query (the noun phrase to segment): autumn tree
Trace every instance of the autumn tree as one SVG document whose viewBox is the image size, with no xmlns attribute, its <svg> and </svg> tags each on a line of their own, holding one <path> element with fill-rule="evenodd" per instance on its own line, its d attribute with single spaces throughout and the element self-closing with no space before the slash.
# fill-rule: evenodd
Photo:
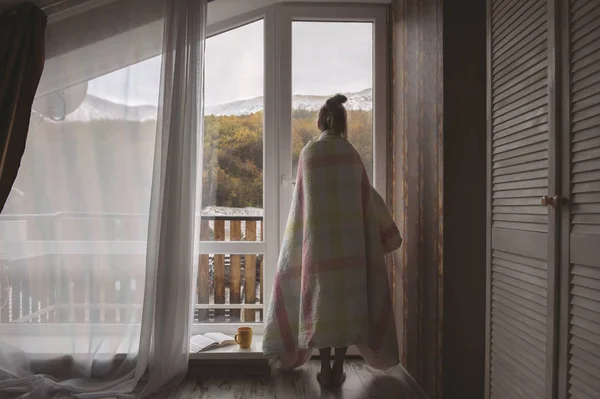
<svg viewBox="0 0 600 399">
<path fill-rule="evenodd" d="M 259 112 L 250 115 L 232 116 L 219 116 L 209 115 L 205 117 L 203 172 L 203 206 L 252 207 L 262 208 L 263 204 L 263 113 Z M 372 145 L 372 113 L 368 111 L 349 111 L 349 139 L 360 154 L 370 177 L 372 177 L 373 154 Z M 317 111 L 295 110 L 292 117 L 292 162 L 297 163 L 302 148 L 311 140 L 318 138 L 320 132 L 317 127 Z"/>
</svg>

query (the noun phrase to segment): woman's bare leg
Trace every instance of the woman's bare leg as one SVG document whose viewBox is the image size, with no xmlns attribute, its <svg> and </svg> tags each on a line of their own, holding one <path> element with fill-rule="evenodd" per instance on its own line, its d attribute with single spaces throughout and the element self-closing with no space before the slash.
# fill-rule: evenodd
<svg viewBox="0 0 600 399">
<path fill-rule="evenodd" d="M 320 354 L 321 366 L 321 370 L 317 377 L 322 386 L 326 386 L 330 385 L 331 381 L 332 372 L 331 365 L 331 348 L 324 348 L 319 350 Z"/>
<path fill-rule="evenodd" d="M 333 386 L 341 386 L 345 380 L 345 375 L 343 369 L 345 358 L 346 353 L 348 348 L 344 347 L 342 348 L 335 348 L 335 354 L 334 363 L 331 376 L 331 382 Z"/>
</svg>

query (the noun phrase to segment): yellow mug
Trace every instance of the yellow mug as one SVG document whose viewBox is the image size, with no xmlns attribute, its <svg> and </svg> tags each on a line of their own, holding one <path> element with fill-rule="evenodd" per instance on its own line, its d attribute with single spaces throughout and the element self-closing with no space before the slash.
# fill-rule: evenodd
<svg viewBox="0 0 600 399">
<path fill-rule="evenodd" d="M 236 343 L 238 343 L 241 349 L 247 349 L 251 347 L 252 341 L 252 328 L 248 327 L 240 327 L 238 328 L 238 332 L 235 336 L 234 339 Z"/>
</svg>

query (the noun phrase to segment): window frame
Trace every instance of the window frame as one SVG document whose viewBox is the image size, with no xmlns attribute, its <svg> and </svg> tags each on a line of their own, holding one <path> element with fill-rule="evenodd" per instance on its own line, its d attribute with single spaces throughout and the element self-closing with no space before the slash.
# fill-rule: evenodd
<svg viewBox="0 0 600 399">
<path fill-rule="evenodd" d="M 252 242 L 230 242 L 201 241 L 196 245 L 200 254 L 212 253 L 221 254 L 248 255 L 264 255 L 264 274 L 261 279 L 263 315 L 267 313 L 270 291 L 264 287 L 270 287 L 272 280 L 267 265 L 277 264 L 278 249 L 274 248 L 278 209 L 278 201 L 274 194 L 276 187 L 276 170 L 275 160 L 276 156 L 274 114 L 274 84 L 273 80 L 275 65 L 272 59 L 273 51 L 275 15 L 273 7 L 265 7 L 216 23 L 207 27 L 206 35 L 207 39 L 261 20 L 263 21 L 263 53 L 264 59 L 263 66 L 264 70 L 263 91 L 263 224 L 264 232 L 262 241 Z M 251 325 L 257 334 L 262 334 L 264 327 L 264 323 L 192 323 L 191 328 L 192 335 L 218 331 L 227 334 L 234 334 L 241 325 Z M 195 297 L 193 302 L 196 310 L 196 302 Z M 227 309 L 231 307 L 224 305 Z"/>
<path fill-rule="evenodd" d="M 364 22 L 373 24 L 373 180 L 372 185 L 386 199 L 387 187 L 387 150 L 388 132 L 390 127 L 388 114 L 389 104 L 389 91 L 388 78 L 389 74 L 388 39 L 388 5 L 380 4 L 311 4 L 289 3 L 279 5 L 279 20 L 281 26 L 277 51 L 280 70 L 279 90 L 277 100 L 281 108 L 277 114 L 279 116 L 278 125 L 280 134 L 279 151 L 280 200 L 279 225 L 280 230 L 279 241 L 283 240 L 283 234 L 290 208 L 293 193 L 292 184 L 295 178 L 292 174 L 292 93 L 292 22 Z"/>
<path fill-rule="evenodd" d="M 388 112 L 389 105 L 388 84 L 388 39 L 387 28 L 388 6 L 381 4 L 366 5 L 348 4 L 308 4 L 286 3 L 263 8 L 210 26 L 207 32 L 207 38 L 262 19 L 264 23 L 264 126 L 263 134 L 264 178 L 264 206 L 265 240 L 261 243 L 201 243 L 201 253 L 232 253 L 237 254 L 264 253 L 263 297 L 264 315 L 268 311 L 271 294 L 270 290 L 276 270 L 278 256 L 292 197 L 292 149 L 291 145 L 292 77 L 292 22 L 297 21 L 324 22 L 367 22 L 373 24 L 373 155 L 374 187 L 381 193 L 386 193 L 387 140 L 389 127 Z M 193 334 L 217 330 L 226 333 L 233 333 L 242 323 L 207 323 L 193 325 Z M 252 326 L 259 335 L 264 329 L 264 323 Z"/>
<path fill-rule="evenodd" d="M 324 22 L 365 22 L 373 24 L 373 160 L 374 186 L 385 198 L 386 188 L 387 143 L 389 127 L 388 110 L 389 106 L 388 23 L 388 4 L 359 5 L 350 3 L 342 4 L 313 4 L 284 3 L 263 8 L 208 26 L 207 38 L 211 37 L 262 19 L 264 23 L 264 112 L 263 151 L 264 179 L 263 200 L 265 232 L 264 241 L 255 243 L 215 242 L 200 243 L 200 253 L 264 254 L 264 274 L 262 278 L 263 313 L 266 317 L 270 303 L 271 291 L 284 230 L 292 198 L 292 148 L 291 144 L 292 108 L 292 22 L 297 21 Z M 193 334 L 217 331 L 232 334 L 242 323 L 204 323 L 191 325 Z M 259 324 L 251 324 L 257 334 L 264 333 L 264 322 Z"/>
<path fill-rule="evenodd" d="M 389 69 L 388 26 L 389 4 L 372 4 L 368 5 L 347 3 L 333 4 L 313 4 L 288 3 L 277 5 L 277 18 L 279 25 L 279 31 L 275 58 L 279 65 L 277 82 L 279 89 L 275 94 L 276 102 L 279 108 L 275 114 L 278 116 L 277 124 L 279 133 L 278 137 L 279 168 L 278 172 L 279 182 L 279 232 L 277 240 L 277 253 L 278 255 L 292 201 L 294 176 L 292 176 L 292 56 L 292 25 L 294 21 L 311 22 L 364 22 L 373 23 L 373 180 L 372 184 L 383 198 L 387 198 L 387 152 L 388 134 L 390 127 L 388 110 L 390 105 L 389 98 Z M 276 270 L 276 263 L 269 267 L 265 264 L 265 275 L 272 276 Z M 348 355 L 358 356 L 359 354 L 355 346 L 348 349 Z M 268 309 L 270 297 L 265 297 L 265 309 Z M 267 287 L 271 286 L 273 280 L 267 280 Z"/>
</svg>

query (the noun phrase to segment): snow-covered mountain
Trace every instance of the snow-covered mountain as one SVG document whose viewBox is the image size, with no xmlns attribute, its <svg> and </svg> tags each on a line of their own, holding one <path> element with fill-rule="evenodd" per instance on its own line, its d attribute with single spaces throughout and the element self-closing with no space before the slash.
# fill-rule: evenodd
<svg viewBox="0 0 600 399">
<path fill-rule="evenodd" d="M 94 120 L 113 120 L 142 121 L 157 120 L 157 108 L 151 105 L 133 106 L 116 103 L 88 94 L 76 110 L 66 116 L 65 120 L 84 122 Z M 258 97 L 251 99 L 238 101 L 206 107 L 205 114 L 218 116 L 229 115 L 248 115 L 263 110 L 263 97 Z M 372 110 L 372 90 L 368 89 L 360 92 L 346 94 L 348 100 L 346 107 L 350 110 Z M 317 111 L 325 102 L 328 96 L 294 95 L 292 101 L 293 109 L 300 110 Z"/>
<path fill-rule="evenodd" d="M 205 115 L 214 115 L 218 116 L 231 115 L 249 115 L 263 110 L 263 97 L 255 97 L 257 98 L 226 103 L 224 104 L 214 105 L 205 107 Z"/>
<path fill-rule="evenodd" d="M 214 115 L 218 116 L 227 115 L 247 115 L 263 110 L 263 97 L 258 97 L 252 99 L 232 102 L 223 104 L 205 107 L 205 115 Z M 292 107 L 297 110 L 318 111 L 325 102 L 329 96 L 298 95 L 294 95 L 292 99 Z M 346 108 L 350 110 L 368 110 L 372 109 L 372 89 L 367 89 L 360 92 L 344 94 L 349 98 L 346 104 Z"/>
<path fill-rule="evenodd" d="M 87 95 L 79 107 L 65 118 L 66 121 L 79 121 L 102 120 L 148 121 L 157 119 L 157 107 L 149 105 L 135 106 L 130 106 L 123 104 L 116 103 L 97 97 L 91 95 Z"/>
</svg>

